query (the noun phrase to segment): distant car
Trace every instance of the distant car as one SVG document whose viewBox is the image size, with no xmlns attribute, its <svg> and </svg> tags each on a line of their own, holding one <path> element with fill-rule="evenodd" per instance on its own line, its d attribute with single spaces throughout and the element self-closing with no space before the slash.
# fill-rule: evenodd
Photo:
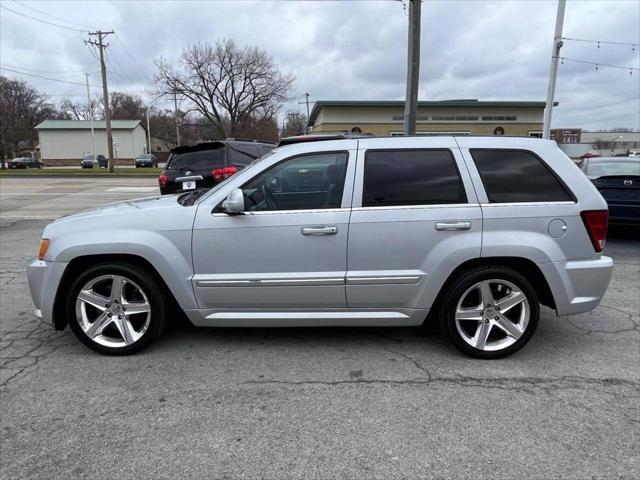
<svg viewBox="0 0 640 480">
<path fill-rule="evenodd" d="M 86 154 L 81 162 L 81 168 L 93 168 L 95 164 L 100 168 L 107 168 L 108 164 L 108 160 L 104 155 L 98 154 L 97 156 L 92 154 Z"/>
<path fill-rule="evenodd" d="M 152 154 L 142 154 L 135 158 L 135 168 L 147 167 L 158 168 L 158 159 Z"/>
<path fill-rule="evenodd" d="M 586 159 L 580 167 L 606 200 L 609 208 L 609 223 L 613 224 L 634 225 L 640 225 L 640 157 L 599 157 Z"/>
<path fill-rule="evenodd" d="M 165 169 L 159 177 L 159 186 L 161 194 L 171 194 L 203 188 L 210 188 L 229 177 L 275 148 L 276 144 L 249 140 L 226 139 L 228 140 L 203 143 L 192 146 L 180 146 L 172 149 Z"/>
<path fill-rule="evenodd" d="M 8 162 L 8 169 L 19 169 L 38 168 L 38 169 L 42 168 L 42 163 L 36 159 L 32 157 L 17 157 Z"/>
</svg>

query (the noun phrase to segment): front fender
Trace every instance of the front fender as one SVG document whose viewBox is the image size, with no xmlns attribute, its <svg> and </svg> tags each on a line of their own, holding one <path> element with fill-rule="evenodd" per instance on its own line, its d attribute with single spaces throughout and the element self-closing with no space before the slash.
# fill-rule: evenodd
<svg viewBox="0 0 640 480">
<path fill-rule="evenodd" d="M 154 231 L 125 229 L 108 229 L 74 233 L 74 235 L 65 235 L 53 240 L 45 260 L 56 262 L 70 262 L 78 257 L 98 255 L 133 255 L 143 258 L 153 266 L 171 291 L 181 308 L 186 309 L 198 308 L 195 299 L 190 280 L 193 274 L 193 270 L 191 258 L 191 230 Z"/>
</svg>

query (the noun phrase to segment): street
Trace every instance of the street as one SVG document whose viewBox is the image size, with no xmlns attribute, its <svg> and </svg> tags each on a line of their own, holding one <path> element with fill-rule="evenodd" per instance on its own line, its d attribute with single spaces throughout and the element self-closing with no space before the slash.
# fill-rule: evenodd
<svg viewBox="0 0 640 480">
<path fill-rule="evenodd" d="M 102 357 L 83 346 L 68 329 L 59 333 L 35 320 L 25 273 L 26 262 L 36 254 L 40 233 L 50 219 L 110 202 L 151 195 L 158 192 L 156 179 L 0 178 L 1 246 L 0 388 L 2 415 L 0 479 L 141 478 L 443 478 L 532 479 L 639 478 L 640 472 L 640 245 L 635 232 L 613 231 L 604 251 L 615 259 L 614 276 L 604 300 L 594 312 L 561 319 L 545 308 L 535 337 L 519 352 L 504 360 L 484 361 L 465 357 L 446 342 L 436 328 L 198 329 L 179 321 L 159 341 L 135 357 Z"/>
</svg>

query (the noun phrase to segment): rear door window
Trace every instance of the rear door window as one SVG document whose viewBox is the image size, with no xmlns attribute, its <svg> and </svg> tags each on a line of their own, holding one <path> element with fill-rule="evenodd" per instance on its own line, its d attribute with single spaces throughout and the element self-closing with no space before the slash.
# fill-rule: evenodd
<svg viewBox="0 0 640 480">
<path fill-rule="evenodd" d="M 452 153 L 448 150 L 370 150 L 365 154 L 363 207 L 382 206 L 425 205 L 467 203 L 466 194 Z"/>
<path fill-rule="evenodd" d="M 561 201 L 574 201 L 567 188 L 543 161 L 531 152 L 522 150 L 471 149 L 471 155 L 478 170 L 490 203 L 554 202 Z"/>
</svg>

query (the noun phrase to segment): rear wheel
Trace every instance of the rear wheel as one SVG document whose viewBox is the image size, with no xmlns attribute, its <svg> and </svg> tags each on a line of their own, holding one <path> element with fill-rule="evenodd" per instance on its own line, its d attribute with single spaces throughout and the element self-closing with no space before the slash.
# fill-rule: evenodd
<svg viewBox="0 0 640 480">
<path fill-rule="evenodd" d="M 78 277 L 72 284 L 66 306 L 70 327 L 77 337 L 90 348 L 103 354 L 122 355 L 135 353 L 146 347 L 164 331 L 169 310 L 169 304 L 163 286 L 156 277 L 155 273 L 143 267 L 126 263 L 102 263 L 89 268 Z"/>
<path fill-rule="evenodd" d="M 440 317 L 440 327 L 458 349 L 474 357 L 489 359 L 505 357 L 517 351 L 527 343 L 536 329 L 539 319 L 539 302 L 536 292 L 526 278 L 514 270 L 504 267 L 482 267 L 465 272 L 456 279 L 441 304 Z"/>
</svg>

